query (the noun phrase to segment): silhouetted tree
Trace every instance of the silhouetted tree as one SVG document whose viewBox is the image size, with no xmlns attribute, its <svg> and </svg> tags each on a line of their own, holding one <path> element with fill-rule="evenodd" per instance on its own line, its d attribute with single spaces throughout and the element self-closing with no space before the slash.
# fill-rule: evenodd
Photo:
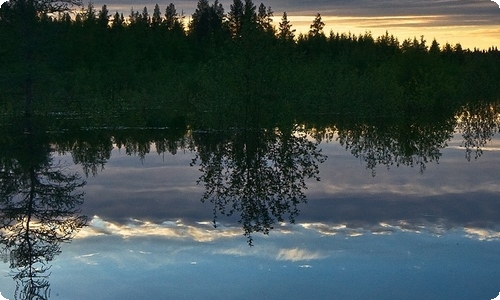
<svg viewBox="0 0 500 300">
<path fill-rule="evenodd" d="M 262 31 L 270 33 L 274 35 L 274 28 L 272 24 L 272 18 L 274 13 L 271 8 L 270 6 L 266 8 L 266 6 L 262 3 L 261 3 L 258 9 L 257 19 L 257 23 L 260 28 Z"/>
<path fill-rule="evenodd" d="M 184 35 L 184 29 L 183 20 L 184 16 L 179 16 L 173 3 L 170 3 L 167 7 L 165 13 L 164 23 L 167 29 L 170 30 L 175 31 Z"/>
<path fill-rule="evenodd" d="M 149 14 L 148 11 L 147 7 L 145 6 L 143 9 L 142 13 L 139 15 L 139 19 L 141 24 L 146 27 L 149 27 L 151 23 L 151 19 Z"/>
<path fill-rule="evenodd" d="M 158 4 L 155 4 L 155 5 L 152 18 L 151 21 L 151 26 L 154 28 L 158 28 L 162 23 L 163 22 L 161 12 Z"/>
<path fill-rule="evenodd" d="M 123 14 L 119 14 L 118 11 L 114 14 L 111 26 L 114 29 L 123 28 L 125 23 L 125 20 Z"/>
<path fill-rule="evenodd" d="M 431 54 L 436 56 L 437 55 L 440 53 L 439 43 L 435 40 L 437 39 L 433 39 L 432 44 L 431 42 L 431 47 L 429 49 L 429 53 L 431 53 Z"/>
<path fill-rule="evenodd" d="M 293 41 L 295 34 L 294 36 L 295 29 L 292 29 L 292 25 L 288 19 L 287 14 L 288 13 L 284 12 L 280 24 L 279 22 L 278 37 L 279 39 L 285 41 Z"/>
<path fill-rule="evenodd" d="M 242 30 L 245 32 L 252 33 L 257 27 L 257 20 L 256 7 L 252 0 L 245 0 L 243 13 L 242 24 Z"/>
<path fill-rule="evenodd" d="M 197 5 L 197 7 L 193 15 L 192 14 L 192 19 L 189 25 L 189 34 L 199 40 L 209 39 L 215 35 L 222 30 L 222 24 L 224 16 L 224 11 L 221 4 L 216 0 L 211 7 L 207 0 L 200 0 Z"/>
<path fill-rule="evenodd" d="M 103 5 L 101 9 L 98 14 L 97 21 L 98 26 L 102 28 L 107 28 L 109 24 L 109 19 L 110 17 L 109 12 L 106 5 Z"/>
<path fill-rule="evenodd" d="M 231 34 L 234 37 L 239 37 L 241 36 L 244 11 L 244 5 L 242 1 L 240 0 L 233 0 L 233 2 L 230 6 L 230 9 L 228 13 L 228 23 Z"/>
<path fill-rule="evenodd" d="M 82 15 L 83 25 L 87 27 L 92 28 L 97 22 L 97 13 L 94 6 L 92 2 L 89 2 L 87 6 L 87 8 L 83 13 Z"/>
<path fill-rule="evenodd" d="M 313 21 L 314 22 L 310 25 L 309 36 L 311 37 L 315 37 L 320 35 L 324 35 L 323 30 L 325 24 L 322 20 L 320 13 L 318 13 Z"/>
</svg>

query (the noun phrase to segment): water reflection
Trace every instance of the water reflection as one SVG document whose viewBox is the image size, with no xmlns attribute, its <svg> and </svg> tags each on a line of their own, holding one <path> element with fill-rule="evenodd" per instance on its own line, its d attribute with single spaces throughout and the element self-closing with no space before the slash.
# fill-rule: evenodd
<svg viewBox="0 0 500 300">
<path fill-rule="evenodd" d="M 428 163 L 438 163 L 443 149 L 447 147 L 450 140 L 457 131 L 461 133 L 463 138 L 462 146 L 465 150 L 466 159 L 470 160 L 472 154 L 476 158 L 482 154 L 482 149 L 498 130 L 500 104 L 488 102 L 474 102 L 460 108 L 453 116 L 437 115 L 415 114 L 407 118 L 376 118 L 364 119 L 335 115 L 301 119 L 302 125 L 293 130 L 312 136 L 318 143 L 336 141 L 355 157 L 362 159 L 375 177 L 377 166 L 382 165 L 388 168 L 401 165 L 418 168 L 420 172 L 424 172 Z M 83 127 L 59 136 L 53 146 L 60 153 L 70 152 L 75 163 L 81 165 L 86 176 L 95 175 L 102 170 L 109 159 L 114 146 L 124 150 L 128 155 L 137 155 L 142 159 L 154 149 L 158 154 L 170 153 L 174 155 L 178 151 L 220 151 L 215 144 L 220 143 L 233 145 L 232 138 L 236 143 L 266 150 L 266 139 L 275 139 L 272 135 L 274 128 L 258 133 L 260 126 L 254 124 L 243 130 L 233 129 L 228 125 L 221 130 L 189 129 L 190 125 L 184 124 L 176 127 L 154 128 L 101 128 Z M 210 150 L 206 144 L 215 143 Z M 251 142 L 242 142 L 242 139 L 255 140 Z M 281 122 L 291 124 L 293 120 Z M 281 126 L 279 130 L 288 131 Z M 227 132 L 223 138 L 221 132 Z M 199 136 L 194 140 L 195 135 Z"/>
<path fill-rule="evenodd" d="M 479 102 L 471 103 L 463 107 L 461 111 L 456 115 L 457 130 L 462 133 L 463 139 L 462 146 L 466 149 L 465 157 L 469 162 L 473 154 L 475 159 L 479 158 L 483 153 L 483 149 L 499 129 L 500 117 L 500 103 Z"/>
<path fill-rule="evenodd" d="M 50 262 L 61 252 L 60 243 L 69 242 L 79 229 L 86 225 L 86 217 L 79 214 L 79 207 L 83 202 L 83 193 L 79 189 L 85 185 L 78 174 L 72 172 L 56 161 L 52 156 L 48 138 L 43 129 L 33 125 L 32 120 L 28 118 L 24 120 L 24 124 L 16 124 L 8 129 L 10 133 L 4 132 L 6 139 L 2 140 L 0 160 L 0 242 L 3 246 L 1 251 L 4 262 L 9 262 L 12 277 L 16 282 L 15 299 L 48 299 L 50 292 Z"/>
<path fill-rule="evenodd" d="M 183 151 L 191 153 L 195 158 L 192 163 L 199 168 L 198 179 L 204 190 L 196 195 L 211 208 L 214 225 L 238 221 L 248 242 L 252 246 L 254 233 L 268 233 L 281 222 L 293 223 L 304 206 L 309 179 L 319 179 L 319 167 L 327 158 L 321 151 L 321 142 L 335 142 L 355 157 L 360 157 L 375 177 L 377 167 L 407 166 L 414 167 L 423 172 L 430 163 L 438 163 L 453 134 L 460 131 L 466 159 L 478 158 L 498 129 L 499 119 L 499 105 L 478 103 L 464 107 L 453 117 L 428 119 L 416 117 L 405 121 L 381 119 L 364 120 L 343 118 L 332 116 L 326 120 L 304 121 L 301 126 L 226 128 L 219 130 L 208 130 L 193 128 L 189 125 L 172 128 L 95 128 L 87 125 L 76 128 L 66 123 L 68 130 L 47 130 L 41 125 L 34 126 L 30 120 L 2 127 L 0 195 L 1 241 L 3 245 L 3 257 L 9 264 L 18 287 L 16 298 L 26 298 L 30 295 L 47 298 L 49 287 L 50 263 L 61 250 L 61 243 L 70 240 L 85 223 L 85 217 L 78 212 L 84 196 L 78 190 L 85 184 L 79 176 L 59 164 L 51 152 L 70 153 L 75 164 L 80 165 L 85 175 L 94 177 L 105 169 L 113 154 L 113 149 L 124 149 L 125 154 L 138 156 L 142 161 L 151 151 L 163 156 L 169 153 L 173 155 Z M 314 216 L 319 220 L 343 221 L 356 220 L 357 228 L 369 228 L 368 216 L 380 210 L 380 218 L 373 217 L 377 224 L 383 221 L 392 226 L 405 220 L 413 223 L 401 228 L 407 229 L 423 220 L 440 226 L 440 218 L 445 218 L 455 224 L 474 224 L 478 219 L 483 221 L 478 228 L 490 228 L 498 224 L 496 214 L 487 219 L 483 213 L 472 214 L 469 207 L 483 207 L 485 212 L 496 203 L 494 199 L 496 191 L 492 191 L 478 204 L 473 196 L 460 207 L 455 199 L 443 201 L 437 196 L 427 201 L 414 193 L 410 204 L 401 202 L 400 195 L 388 192 L 393 198 L 374 201 L 372 197 L 353 210 L 354 203 L 350 197 L 329 199 L 321 204 L 328 208 Z M 139 213 L 134 201 L 134 210 L 128 211 L 132 218 Z M 322 222 L 301 224 L 317 228 Z M 178 230 L 185 231 L 191 224 L 182 227 L 176 224 Z M 208 235 L 208 229 L 200 231 L 197 235 Z M 471 215 L 471 220 L 455 219 Z M 400 204 L 411 210 L 400 210 Z M 333 229 L 320 226 L 323 231 Z M 176 209 L 168 206 L 167 211 Z M 453 206 L 454 210 L 444 209 Z"/>
<path fill-rule="evenodd" d="M 325 122 L 313 121 L 314 126 L 305 126 L 305 130 L 319 141 L 331 142 L 336 141 L 354 156 L 363 160 L 366 164 L 366 168 L 372 170 L 372 176 L 376 176 L 376 166 L 382 165 L 388 168 L 401 165 L 418 168 L 420 172 L 424 172 L 428 163 L 439 163 L 442 150 L 447 147 L 455 132 L 460 132 L 464 141 L 460 144 L 465 150 L 465 158 L 470 161 L 472 155 L 477 159 L 482 153 L 484 148 L 498 130 L 500 119 L 500 104 L 488 102 L 474 102 L 461 107 L 456 113 L 454 117 L 438 116 L 422 116 L 417 113 L 407 119 L 391 119 L 381 118 L 361 119 L 335 116 Z"/>
<path fill-rule="evenodd" d="M 169 153 L 174 154 L 180 149 L 191 149 L 192 147 L 185 127 L 170 128 L 93 128 L 88 126 L 67 131 L 65 135 L 55 137 L 56 141 L 53 146 L 55 151 L 61 154 L 70 153 L 74 163 L 81 166 L 86 176 L 96 176 L 99 172 L 104 170 L 105 165 L 111 157 L 111 152 L 115 146 L 120 149 L 124 149 L 126 154 L 131 155 L 137 155 L 143 160 L 146 154 L 150 153 L 152 145 L 159 154 Z"/>
<path fill-rule="evenodd" d="M 213 223 L 216 227 L 219 214 L 229 216 L 239 214 L 238 222 L 242 225 L 249 244 L 252 245 L 252 232 L 259 232 L 268 234 L 276 222 L 285 222 L 285 215 L 289 223 L 294 223 L 299 211 L 298 205 L 307 201 L 304 191 L 307 187 L 305 179 L 314 178 L 319 180 L 318 164 L 322 163 L 326 158 L 317 148 L 317 144 L 308 140 L 304 133 L 297 132 L 292 129 L 244 129 L 213 134 L 205 133 L 194 133 L 197 155 L 192 164 L 199 162 L 201 174 L 198 183 L 203 183 L 205 190 L 202 197 L 202 202 L 209 201 L 214 205 L 213 212 Z"/>
<path fill-rule="evenodd" d="M 369 120 L 341 119 L 331 123 L 325 127 L 313 128 L 308 130 L 315 136 L 317 140 L 329 142 L 336 141 L 354 156 L 363 160 L 366 164 L 366 168 L 372 170 L 372 176 L 376 176 L 376 166 L 382 165 L 388 168 L 401 165 L 418 168 L 420 172 L 424 172 L 428 163 L 438 163 L 441 156 L 441 150 L 447 146 L 447 142 L 452 138 L 454 131 L 454 124 L 453 119 L 423 120 L 402 120 L 373 119 Z"/>
</svg>

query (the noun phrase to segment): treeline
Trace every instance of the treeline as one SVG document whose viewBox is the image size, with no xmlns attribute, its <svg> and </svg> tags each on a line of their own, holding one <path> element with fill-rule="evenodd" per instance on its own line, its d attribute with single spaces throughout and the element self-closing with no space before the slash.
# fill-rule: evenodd
<svg viewBox="0 0 500 300">
<path fill-rule="evenodd" d="M 497 99 L 500 94 L 500 52 L 495 48 L 484 50 L 463 49 L 460 44 L 442 46 L 434 39 L 430 44 L 423 37 L 407 39 L 401 42 L 389 33 L 375 38 L 369 33 L 358 35 L 331 32 L 326 34 L 320 13 L 313 17 L 309 33 L 297 34 L 285 11 L 277 25 L 274 21 L 274 12 L 264 4 L 257 6 L 250 0 L 234 0 L 227 12 L 217 0 L 211 4 L 206 0 L 200 0 L 188 21 L 171 3 L 163 10 L 157 4 L 151 14 L 146 7 L 141 12 L 132 10 L 128 16 L 108 11 L 106 4 L 98 11 L 91 3 L 79 12 L 70 12 L 67 6 L 47 8 L 32 0 L 12 0 L 3 4 L 0 10 L 0 87 L 3 92 L 0 104 L 3 111 L 9 113 L 22 112 L 27 92 L 32 94 L 34 112 L 69 111 L 97 115 L 103 120 L 120 112 L 133 110 L 138 114 L 160 113 L 172 115 L 192 116 L 209 126 L 217 126 L 210 123 L 247 122 L 250 115 L 264 118 L 298 111 L 302 114 L 329 113 L 353 114 L 367 116 L 402 115 L 415 110 L 442 111 L 455 111 L 458 106 L 472 100 Z M 221 113 L 219 120 L 206 120 L 199 116 L 208 111 Z"/>
</svg>

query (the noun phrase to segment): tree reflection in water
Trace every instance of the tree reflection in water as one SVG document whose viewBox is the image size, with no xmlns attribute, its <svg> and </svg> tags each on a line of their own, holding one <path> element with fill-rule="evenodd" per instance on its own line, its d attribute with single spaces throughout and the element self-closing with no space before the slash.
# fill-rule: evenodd
<svg viewBox="0 0 500 300">
<path fill-rule="evenodd" d="M 476 102 L 474 103 L 470 103 L 463 107 L 461 112 L 458 113 L 456 117 L 457 123 L 457 130 L 462 133 L 463 140 L 462 145 L 466 151 L 465 156 L 468 161 L 470 161 L 472 153 L 474 153 L 474 158 L 477 159 L 483 154 L 483 149 L 486 145 L 499 130 L 500 114 L 500 103 L 480 102 Z"/>
<path fill-rule="evenodd" d="M 317 128 L 305 129 L 319 141 L 336 141 L 354 156 L 363 160 L 366 164 L 366 168 L 371 170 L 372 176 L 376 176 L 376 167 L 381 164 L 388 168 L 394 166 L 398 167 L 402 165 L 412 167 L 417 167 L 420 172 L 424 172 L 428 163 L 438 162 L 441 155 L 441 149 L 446 148 L 449 140 L 453 137 L 454 127 L 454 120 L 447 118 L 436 120 L 405 120 L 407 121 L 385 119 L 359 120 L 354 118 L 350 120 L 341 119 Z"/>
<path fill-rule="evenodd" d="M 16 282 L 15 299 L 48 299 L 50 293 L 49 272 L 50 267 L 49 263 L 60 251 L 60 243 L 69 242 L 77 231 L 86 224 L 86 217 L 79 214 L 79 207 L 83 202 L 83 192 L 76 191 L 86 184 L 78 174 L 71 172 L 53 159 L 48 141 L 44 139 L 45 135 L 39 128 L 34 129 L 31 120 L 27 119 L 23 131 L 13 132 L 4 136 L 8 137 L 1 146 L 2 152 L 0 158 L 0 241 L 3 245 L 2 254 L 5 262 L 9 261 L 12 276 Z"/>
<path fill-rule="evenodd" d="M 364 159 L 368 168 L 372 170 L 372 175 L 375 176 L 375 170 L 377 165 L 384 165 L 388 168 L 394 165 L 398 167 L 404 165 L 412 167 L 417 167 L 421 173 L 426 169 L 426 164 L 430 162 L 438 162 L 442 154 L 439 151 L 447 146 L 447 142 L 453 135 L 453 128 L 452 124 L 446 124 L 446 127 L 441 124 L 422 124 L 396 125 L 387 127 L 373 126 L 364 124 L 354 127 L 356 130 L 348 129 L 339 129 L 338 136 L 339 143 L 352 153 L 356 157 L 360 157 Z"/>
<path fill-rule="evenodd" d="M 197 154 L 193 161 L 192 165 L 199 163 L 201 174 L 197 184 L 204 183 L 205 191 L 202 197 L 202 202 L 209 201 L 214 205 L 213 212 L 213 223 L 216 227 L 219 214 L 230 216 L 239 212 L 239 221 L 242 225 L 249 245 L 253 242 L 252 233 L 257 232 L 268 234 L 276 222 L 283 222 L 287 216 L 289 222 L 294 223 L 295 218 L 299 213 L 298 205 L 307 201 L 304 191 L 307 187 L 305 179 L 312 178 L 319 180 L 318 164 L 323 162 L 326 158 L 317 147 L 317 143 L 310 141 L 304 133 L 298 133 L 293 130 L 263 129 L 243 129 L 216 133 L 194 133 L 194 140 L 197 147 Z"/>
</svg>

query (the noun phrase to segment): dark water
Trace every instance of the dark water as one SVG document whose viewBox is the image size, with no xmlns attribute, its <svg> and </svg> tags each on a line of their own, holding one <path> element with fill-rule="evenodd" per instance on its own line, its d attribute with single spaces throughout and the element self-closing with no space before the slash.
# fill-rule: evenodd
<svg viewBox="0 0 500 300">
<path fill-rule="evenodd" d="M 27 299 L 34 295 L 47 299 L 434 299 L 493 299 L 500 291 L 500 175 L 498 168 L 500 160 L 499 115 L 495 105 L 462 111 L 452 118 L 430 121 L 409 121 L 404 124 L 378 120 L 361 120 L 261 128 L 202 129 L 198 128 L 129 128 L 81 127 L 77 129 L 54 130 L 30 121 L 12 122 L 2 128 L 1 225 L 2 257 L 0 291 L 6 299 Z"/>
</svg>

